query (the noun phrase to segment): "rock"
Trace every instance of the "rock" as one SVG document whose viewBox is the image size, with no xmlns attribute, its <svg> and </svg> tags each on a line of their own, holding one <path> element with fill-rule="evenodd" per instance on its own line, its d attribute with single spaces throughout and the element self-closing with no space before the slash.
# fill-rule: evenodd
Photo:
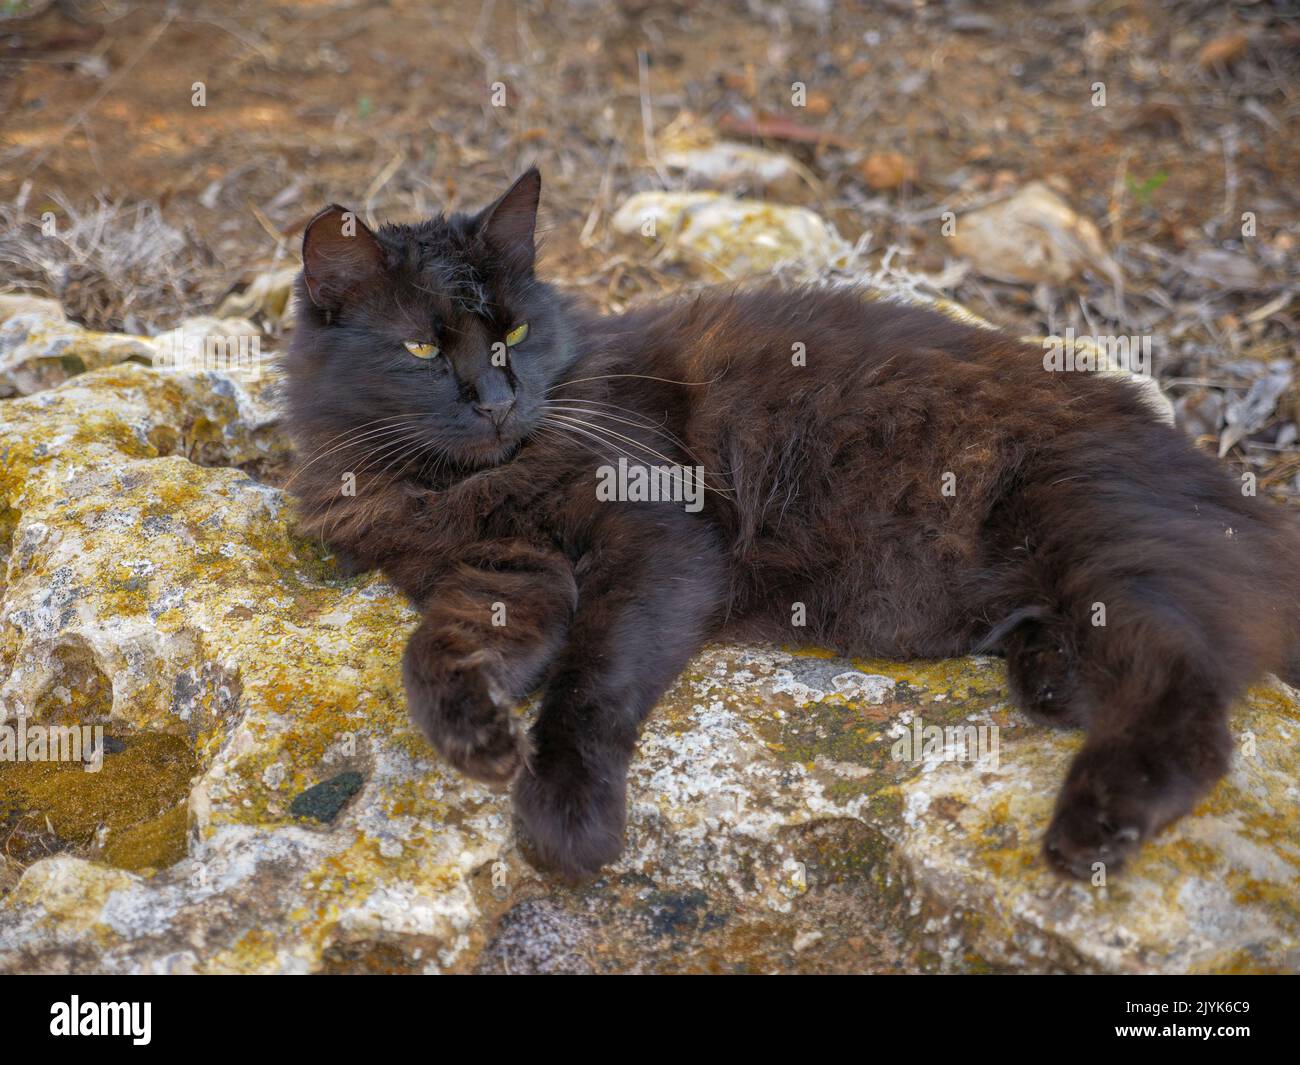
<svg viewBox="0 0 1300 1065">
<path fill-rule="evenodd" d="M 780 153 L 733 142 L 719 142 L 711 145 L 680 150 L 667 150 L 660 155 L 660 162 L 669 169 L 680 172 L 691 186 L 728 190 L 734 190 L 739 186 L 757 190 L 768 190 L 776 192 L 795 190 L 802 179 L 793 160 Z"/>
<path fill-rule="evenodd" d="M 1119 269 L 1103 245 L 1099 231 L 1091 221 L 1076 214 L 1066 202 L 1041 182 L 1030 182 L 1007 199 L 958 216 L 951 242 L 956 253 L 970 260 L 979 273 L 998 280 L 1031 285 L 1044 281 L 1062 285 L 1088 267 L 1107 276 L 1114 276 Z"/>
<path fill-rule="evenodd" d="M 57 300 L 32 296 L 24 293 L 2 293 L 0 297 L 0 324 L 19 314 L 28 314 L 61 321 L 66 319 L 65 313 L 61 305 Z"/>
<path fill-rule="evenodd" d="M 251 321 L 240 317 L 197 316 L 183 320 L 177 327 L 161 333 L 147 341 L 154 354 L 154 365 L 160 368 L 195 370 L 236 368 L 259 374 L 263 368 L 261 354 L 261 332 Z"/>
<path fill-rule="evenodd" d="M 777 197 L 796 192 L 805 179 L 803 168 L 788 155 L 748 144 L 720 139 L 712 126 L 684 111 L 656 137 L 656 149 L 660 164 L 677 175 L 688 187 L 714 189 L 735 194 L 742 189 L 750 191 L 764 191 Z"/>
<path fill-rule="evenodd" d="M 88 370 L 130 361 L 162 367 L 185 366 L 189 368 L 241 366 L 255 373 L 262 369 L 260 330 L 246 319 L 189 318 L 173 329 L 154 337 L 147 337 L 95 332 L 65 320 L 57 303 L 52 304 L 55 310 L 40 314 L 21 312 L 0 323 L 0 397 L 27 395 L 49 388 Z"/>
<path fill-rule="evenodd" d="M 297 797 L 289 807 L 289 812 L 294 816 L 311 818 L 323 823 L 330 823 L 336 818 L 346 802 L 362 788 L 365 779 L 357 772 L 345 772 L 309 788 Z"/>
<path fill-rule="evenodd" d="M 862 177 L 873 190 L 891 190 L 916 179 L 915 167 L 908 158 L 896 152 L 879 152 L 866 156 L 861 165 Z"/>
<path fill-rule="evenodd" d="M 1031 726 L 1008 704 L 1002 666 L 985 658 L 927 664 L 840 660 L 818 650 L 717 646 L 695 659 L 648 723 L 631 772 L 628 849 L 595 883 L 569 889 L 534 871 L 513 828 L 508 798 L 450 772 L 406 721 L 398 660 L 416 614 L 378 575 L 344 578 L 316 544 L 298 538 L 282 491 L 247 474 L 273 468 L 284 442 L 267 414 L 273 379 L 249 382 L 230 372 L 163 371 L 128 362 L 89 371 L 53 389 L 0 405 L 0 557 L 8 564 L 0 605 L 0 703 L 6 723 L 100 722 L 120 745 L 97 774 L 49 763 L 41 771 L 84 775 L 77 801 L 62 803 L 0 761 L 0 801 L 47 813 L 48 849 L 0 865 L 0 971 L 66 972 L 777 971 L 1287 971 L 1300 967 L 1300 846 L 1295 819 L 1300 696 L 1280 686 L 1258 688 L 1233 715 L 1241 747 L 1230 778 L 1103 889 L 1054 879 L 1037 855 L 1054 794 L 1080 736 Z M 116 801 L 124 815 L 98 831 Z"/>
<path fill-rule="evenodd" d="M 730 197 L 716 192 L 643 192 L 630 197 L 616 213 L 611 224 L 620 233 L 641 235 L 662 243 L 662 253 L 668 261 L 688 260 L 704 266 L 716 277 L 737 278 L 766 273 L 788 264 L 805 264 L 812 270 L 845 266 L 853 251 L 829 223 L 807 208 Z"/>
<path fill-rule="evenodd" d="M 0 327 L 0 397 L 31 394 L 56 385 L 86 371 L 130 360 L 151 363 L 154 353 L 146 338 L 92 332 L 58 317 L 21 313 L 8 318 Z"/>
</svg>

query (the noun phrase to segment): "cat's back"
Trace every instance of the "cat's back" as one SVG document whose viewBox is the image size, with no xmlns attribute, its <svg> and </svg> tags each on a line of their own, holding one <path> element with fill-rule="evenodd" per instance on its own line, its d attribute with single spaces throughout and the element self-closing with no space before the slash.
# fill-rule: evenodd
<svg viewBox="0 0 1300 1065">
<path fill-rule="evenodd" d="M 869 297 L 860 289 L 797 288 L 789 291 L 765 287 L 738 291 L 720 290 L 677 305 L 666 313 L 657 330 L 660 341 L 639 372 L 690 381 L 688 427 L 706 436 L 718 431 L 770 434 L 778 418 L 788 431 L 836 422 L 845 433 L 854 425 L 887 433 L 893 425 L 926 423 L 933 433 L 962 426 L 979 436 L 979 425 L 1031 433 L 1036 419 L 1044 430 L 1080 403 L 1095 415 L 1099 406 L 1121 410 L 1131 405 L 1127 394 L 1086 374 L 1046 373 L 1042 351 L 1005 332 L 961 322 L 929 308 Z"/>
</svg>

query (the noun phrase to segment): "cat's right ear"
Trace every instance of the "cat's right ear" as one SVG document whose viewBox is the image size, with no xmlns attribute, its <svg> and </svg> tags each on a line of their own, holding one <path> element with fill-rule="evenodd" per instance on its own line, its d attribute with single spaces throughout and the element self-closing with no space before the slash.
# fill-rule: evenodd
<svg viewBox="0 0 1300 1065">
<path fill-rule="evenodd" d="M 324 310 L 336 310 L 352 297 L 382 276 L 384 269 L 384 253 L 375 236 L 352 212 L 338 205 L 330 205 L 315 216 L 308 224 L 304 233 L 302 251 L 304 278 L 312 303 Z"/>
</svg>

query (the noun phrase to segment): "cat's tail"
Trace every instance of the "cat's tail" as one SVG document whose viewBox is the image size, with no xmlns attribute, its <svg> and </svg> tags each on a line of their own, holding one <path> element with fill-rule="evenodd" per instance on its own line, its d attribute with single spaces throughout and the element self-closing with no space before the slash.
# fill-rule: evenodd
<svg viewBox="0 0 1300 1065">
<path fill-rule="evenodd" d="M 1035 552 L 1014 607 L 1032 625 L 1040 615 L 1069 620 L 1070 635 L 1078 645 L 1109 645 L 1119 630 L 1146 645 L 1165 644 L 1163 635 L 1178 633 L 1197 646 L 1192 667 L 1218 664 L 1224 690 L 1234 694 L 1269 671 L 1291 684 L 1300 683 L 1300 522 L 1296 515 L 1253 491 L 1253 482 L 1236 482 L 1210 458 L 1190 448 L 1172 428 L 1155 427 L 1125 440 L 1106 440 L 1104 464 L 1080 474 L 1078 449 L 1066 448 L 1056 460 L 1060 468 L 1036 471 L 1039 497 L 1027 499 Z M 1123 654 L 1141 655 L 1137 645 Z"/>
</svg>

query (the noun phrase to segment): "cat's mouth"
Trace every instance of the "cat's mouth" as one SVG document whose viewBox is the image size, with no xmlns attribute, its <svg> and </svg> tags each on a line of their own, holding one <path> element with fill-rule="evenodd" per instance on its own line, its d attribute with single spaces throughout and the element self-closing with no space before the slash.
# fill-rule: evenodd
<svg viewBox="0 0 1300 1065">
<path fill-rule="evenodd" d="M 514 458 L 524 442 L 524 437 L 513 434 L 490 437 L 465 445 L 461 449 L 460 461 L 467 466 L 478 469 L 502 465 Z"/>
</svg>

